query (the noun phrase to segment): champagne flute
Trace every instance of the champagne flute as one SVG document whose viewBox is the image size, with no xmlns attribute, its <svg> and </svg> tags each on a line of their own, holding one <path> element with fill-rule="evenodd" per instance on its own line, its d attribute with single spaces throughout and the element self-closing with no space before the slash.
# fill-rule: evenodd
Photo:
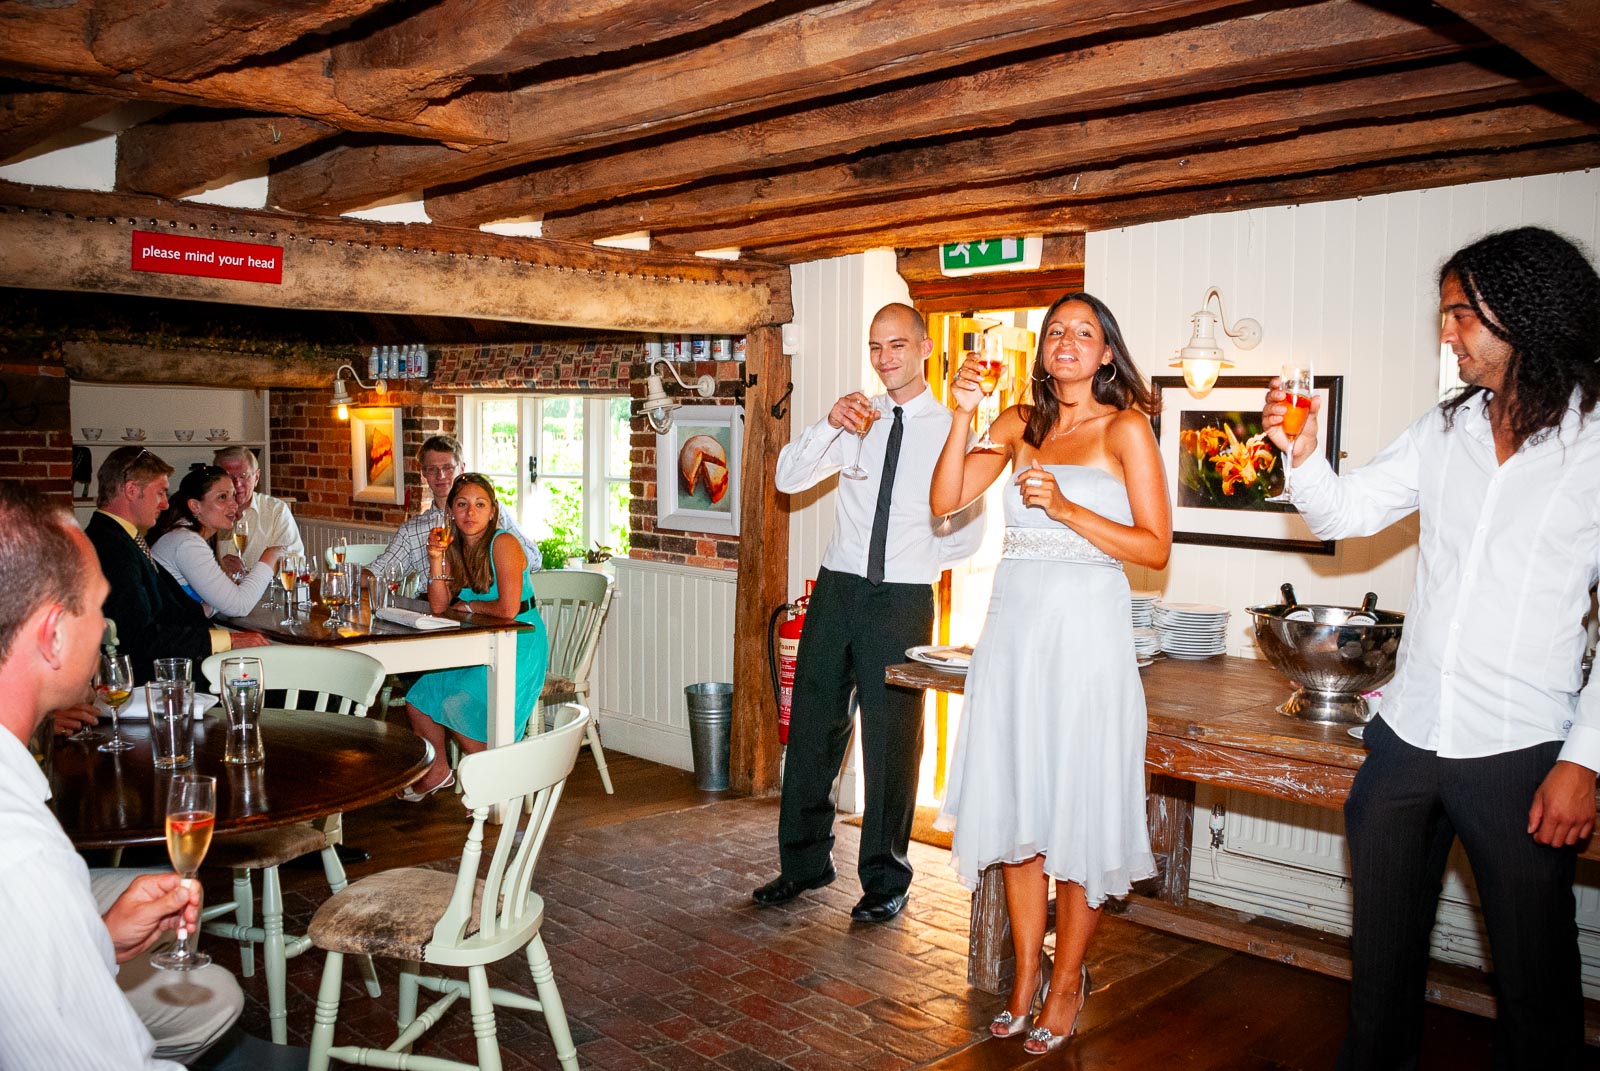
<svg viewBox="0 0 1600 1071">
<path fill-rule="evenodd" d="M 984 336 L 974 338 L 969 335 L 968 342 L 972 345 L 966 356 L 978 362 L 979 384 L 986 403 L 998 387 L 1004 373 L 1004 362 L 1002 357 Z M 985 422 L 981 437 L 971 448 L 976 451 L 993 451 L 999 449 L 990 437 L 989 430 L 995 418 L 989 417 Z M 981 344 L 984 349 L 978 350 L 975 344 Z"/>
<path fill-rule="evenodd" d="M 349 599 L 348 577 L 343 568 L 323 572 L 321 576 L 321 602 L 331 611 L 327 627 L 334 628 L 343 623 L 341 609 Z"/>
<path fill-rule="evenodd" d="M 1283 453 L 1284 488 L 1276 495 L 1268 497 L 1265 501 L 1286 503 L 1291 501 L 1288 486 L 1289 476 L 1293 453 L 1292 443 L 1299 435 L 1310 413 L 1311 402 L 1314 395 L 1314 377 L 1309 363 L 1291 363 L 1283 364 L 1280 371 L 1279 389 L 1285 396 L 1286 407 L 1282 424 L 1284 432 L 1291 440 L 1291 448 Z"/>
<path fill-rule="evenodd" d="M 453 540 L 453 528 L 449 523 L 441 526 L 435 527 L 431 530 L 431 542 L 447 551 Z M 443 577 L 449 580 L 450 572 L 447 554 L 441 564 Z"/>
<path fill-rule="evenodd" d="M 278 564 L 278 580 L 285 593 L 285 618 L 277 623 L 281 626 L 291 626 L 296 624 L 295 603 L 295 591 L 302 566 L 298 555 L 285 554 Z"/>
<path fill-rule="evenodd" d="M 881 411 L 874 405 L 869 402 L 870 407 L 862 417 L 863 423 L 858 433 L 858 446 L 854 463 L 841 471 L 840 475 L 845 478 L 857 480 L 863 480 L 868 477 L 868 473 L 861 465 L 861 460 L 864 442 L 876 420 L 882 415 Z"/>
<path fill-rule="evenodd" d="M 250 535 L 250 525 L 248 519 L 241 513 L 235 521 L 231 530 L 231 539 L 241 563 L 241 568 L 232 574 L 232 578 L 236 583 L 244 577 L 244 567 L 243 558 Z"/>
<path fill-rule="evenodd" d="M 334 543 L 332 547 L 333 563 L 337 566 L 344 566 L 348 553 L 348 541 L 346 537 L 340 536 Z"/>
<path fill-rule="evenodd" d="M 111 707 L 113 724 L 111 737 L 99 746 L 98 750 L 102 752 L 119 752 L 131 750 L 134 745 L 120 735 L 118 716 L 121 709 L 132 696 L 133 680 L 130 657 L 125 655 L 102 655 L 99 681 L 97 691 L 102 699 Z"/>
<path fill-rule="evenodd" d="M 186 774 L 173 777 L 169 783 L 166 802 L 165 832 L 170 861 L 187 887 L 193 881 L 211 843 L 215 820 L 215 777 Z M 164 970 L 192 970 L 211 964 L 211 956 L 189 948 L 190 931 L 180 918 L 175 948 L 151 956 L 151 965 Z M 198 941 L 198 924 L 192 936 Z"/>
</svg>

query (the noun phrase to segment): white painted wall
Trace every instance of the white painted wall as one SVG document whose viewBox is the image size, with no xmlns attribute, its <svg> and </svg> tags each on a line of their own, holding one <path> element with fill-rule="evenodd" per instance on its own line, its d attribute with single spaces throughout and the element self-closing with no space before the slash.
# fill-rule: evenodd
<svg viewBox="0 0 1600 1071">
<path fill-rule="evenodd" d="M 1485 232 L 1528 223 L 1548 226 L 1595 249 L 1600 248 L 1600 172 L 1591 171 L 1509 180 L 1319 204 L 1218 214 L 1089 234 L 1086 252 L 1086 287 L 1114 309 L 1137 363 L 1150 375 L 1178 374 L 1167 365 L 1188 336 L 1189 318 L 1210 285 L 1221 287 L 1229 318 L 1248 316 L 1261 320 L 1266 338 L 1255 351 L 1226 347 L 1237 375 L 1275 375 L 1285 358 L 1310 356 L 1317 374 L 1345 376 L 1343 447 L 1348 467 L 1360 466 L 1438 398 L 1439 382 L 1436 269 L 1451 252 Z M 1292 581 L 1302 601 L 1350 604 L 1375 590 L 1383 607 L 1401 609 L 1410 601 L 1415 561 L 1415 519 L 1371 538 L 1342 541 L 1334 557 L 1177 545 L 1168 568 L 1159 573 L 1130 568 L 1133 587 L 1162 589 L 1173 599 L 1216 603 L 1232 609 L 1230 652 L 1253 654 L 1244 605 L 1276 601 L 1279 583 Z"/>
</svg>

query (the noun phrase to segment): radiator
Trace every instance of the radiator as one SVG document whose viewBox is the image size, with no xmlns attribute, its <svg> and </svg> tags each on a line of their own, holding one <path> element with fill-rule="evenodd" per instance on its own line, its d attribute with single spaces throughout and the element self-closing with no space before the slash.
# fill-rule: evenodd
<svg viewBox="0 0 1600 1071">
<path fill-rule="evenodd" d="M 372 525 L 313 518 L 297 519 L 307 556 L 320 565 L 325 561 L 324 552 L 342 536 L 349 544 L 366 543 L 389 543 L 397 529 L 397 526 Z"/>
</svg>

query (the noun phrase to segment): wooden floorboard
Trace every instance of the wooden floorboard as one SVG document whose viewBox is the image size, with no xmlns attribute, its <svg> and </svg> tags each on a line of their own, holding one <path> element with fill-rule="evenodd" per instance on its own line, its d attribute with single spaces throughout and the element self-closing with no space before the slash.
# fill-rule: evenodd
<svg viewBox="0 0 1600 1071">
<path fill-rule="evenodd" d="M 697 792 L 691 774 L 618 754 L 607 756 L 617 794 L 605 796 L 591 760 L 584 751 L 564 795 L 536 882 L 550 907 L 545 935 L 585 1068 L 690 1068 L 711 1071 L 828 1071 L 832 1069 L 991 1071 L 1020 1068 L 1138 1071 L 1324 1071 L 1334 1066 L 1349 992 L 1346 982 L 1107 915 L 1091 949 L 1092 990 L 1075 1040 L 1053 1055 L 1030 1058 L 1019 1040 L 991 1040 L 984 1029 L 1002 1000 L 964 985 L 969 895 L 951 878 L 946 850 L 912 844 L 916 877 L 908 911 L 884 927 L 852 925 L 847 912 L 860 893 L 853 866 L 859 833 L 837 826 L 840 881 L 777 909 L 752 908 L 748 891 L 776 873 L 776 804 Z M 386 803 L 346 816 L 346 840 L 373 853 L 371 862 L 349 867 L 351 878 L 391 867 L 433 863 L 459 856 L 467 824 L 457 796 L 446 791 L 421 804 Z M 1427 1068 L 1475 1071 L 1491 1067 L 1492 1022 L 1451 1009 L 1429 1007 Z M 386 994 L 374 1002 L 348 976 L 339 1038 L 381 1045 L 393 1032 L 393 967 L 380 965 Z M 547 1032 L 536 1016 L 500 1014 L 507 1069 L 555 1067 Z M 316 950 L 290 964 L 290 1040 L 304 1041 L 322 957 Z M 284 870 L 288 929 L 297 931 L 328 893 L 319 870 Z M 451 1015 L 418 1052 L 470 1054 L 471 1036 L 462 1015 Z M 245 1028 L 264 1037 L 263 978 L 240 979 L 247 997 Z M 495 970 L 494 984 L 526 987 L 526 964 Z M 237 954 L 227 941 L 205 938 L 219 962 L 236 968 Z M 210 894 L 225 894 L 226 874 L 210 875 Z"/>
</svg>

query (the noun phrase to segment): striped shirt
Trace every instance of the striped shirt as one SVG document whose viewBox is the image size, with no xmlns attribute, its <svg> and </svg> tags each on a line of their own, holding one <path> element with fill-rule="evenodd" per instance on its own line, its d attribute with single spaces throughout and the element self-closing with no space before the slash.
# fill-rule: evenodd
<svg viewBox="0 0 1600 1071">
<path fill-rule="evenodd" d="M 389 567 L 402 574 L 425 573 L 428 567 L 426 547 L 432 528 L 446 524 L 449 518 L 445 510 L 436 506 L 401 524 L 386 549 L 367 568 L 375 574 Z M 536 572 L 542 567 L 542 557 L 537 545 L 519 529 L 509 513 L 501 510 L 499 528 L 509 532 L 522 543 L 526 551 L 529 570 Z"/>
</svg>

